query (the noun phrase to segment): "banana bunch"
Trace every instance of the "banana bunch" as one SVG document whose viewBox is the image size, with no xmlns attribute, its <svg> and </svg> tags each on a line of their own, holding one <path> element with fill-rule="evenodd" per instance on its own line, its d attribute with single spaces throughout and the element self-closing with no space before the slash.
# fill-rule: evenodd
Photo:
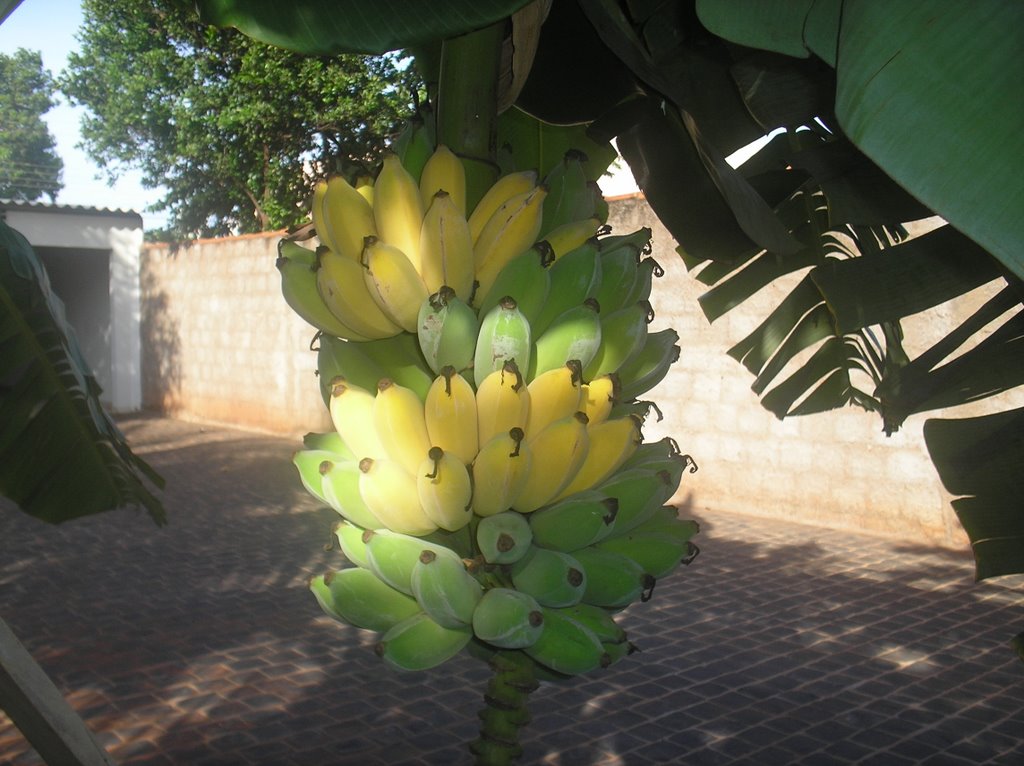
<svg viewBox="0 0 1024 766">
<path fill-rule="evenodd" d="M 467 210 L 465 172 L 452 151 L 409 139 L 385 159 L 377 179 L 352 186 L 339 176 L 320 183 L 314 195 L 312 217 L 321 245 L 315 252 L 287 239 L 280 244 L 278 263 L 285 300 L 318 331 L 319 386 L 335 428 L 330 434 L 310 434 L 292 458 L 305 489 L 340 515 L 332 539 L 352 566 L 315 577 L 308 585 L 324 612 L 339 621 L 380 634 L 375 651 L 390 666 L 404 670 L 430 669 L 462 651 L 520 653 L 550 678 L 564 678 L 612 665 L 635 648 L 613 616 L 633 602 L 649 600 L 655 583 L 695 556 L 696 523 L 678 518 L 670 501 L 692 462 L 671 439 L 644 444 L 641 429 L 653 405 L 637 399 L 662 380 L 680 352 L 673 330 L 650 332 L 652 280 L 663 272 L 650 256 L 650 229 L 614 236 L 604 225 L 602 207 L 584 170 L 585 156 L 572 151 L 539 182 L 536 172 L 508 172 Z"/>
</svg>

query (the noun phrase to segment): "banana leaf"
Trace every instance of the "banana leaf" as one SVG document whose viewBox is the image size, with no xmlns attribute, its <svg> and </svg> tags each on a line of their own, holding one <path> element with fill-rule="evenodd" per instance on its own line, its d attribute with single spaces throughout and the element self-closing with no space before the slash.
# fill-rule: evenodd
<svg viewBox="0 0 1024 766">
<path fill-rule="evenodd" d="M 599 181 L 618 154 L 608 141 L 600 142 L 588 137 L 585 126 L 559 126 L 540 121 L 515 106 L 498 117 L 497 133 L 499 146 L 509 146 L 516 168 L 535 168 L 542 179 L 561 160 L 569 149 L 581 150 L 587 157 L 584 170 L 589 180 Z"/>
<path fill-rule="evenodd" d="M 1024 36 L 1010 31 L 1024 28 L 1024 4 L 1016 2 L 966 3 L 955 0 L 901 0 L 891 3 L 792 2 L 788 0 L 698 0 L 697 13 L 708 29 L 736 43 L 797 56 L 817 55 L 836 66 L 835 112 L 840 126 L 852 142 L 902 187 L 1001 261 L 1019 277 L 1024 276 L 1024 216 L 1024 186 L 1018 182 L 1024 170 L 1024 99 L 1020 98 L 1019 62 L 1024 55 Z"/>
<path fill-rule="evenodd" d="M 0 0 L 0 23 L 2 23 L 20 4 L 23 0 Z"/>
<path fill-rule="evenodd" d="M 197 0 L 196 5 L 204 22 L 224 27 L 234 27 L 253 39 L 310 55 L 330 55 L 342 53 L 378 54 L 461 35 L 504 19 L 526 4 L 530 0 L 449 0 L 426 2 L 419 0 L 296 0 L 283 4 L 275 0 Z"/>
<path fill-rule="evenodd" d="M 159 526 L 166 522 L 165 510 L 148 485 L 163 486 L 163 480 L 149 465 L 132 453 L 119 429 L 99 404 L 100 389 L 83 358 L 71 327 L 67 323 L 62 302 L 52 291 L 41 263 L 23 236 L 0 221 L 0 391 L 0 493 L 18 505 L 23 511 L 51 524 L 124 506 L 142 506 Z"/>
<path fill-rule="evenodd" d="M 924 438 L 931 458 L 947 491 L 959 496 L 951 504 L 971 542 L 976 564 L 977 580 L 1004 575 L 1024 573 L 1024 475 L 1020 470 L 1024 462 L 1024 408 L 967 419 L 930 419 L 924 423 Z"/>
</svg>

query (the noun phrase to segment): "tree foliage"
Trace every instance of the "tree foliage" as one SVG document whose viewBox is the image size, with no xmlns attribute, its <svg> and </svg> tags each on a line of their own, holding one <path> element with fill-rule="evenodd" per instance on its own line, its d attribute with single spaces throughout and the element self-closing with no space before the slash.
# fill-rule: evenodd
<svg viewBox="0 0 1024 766">
<path fill-rule="evenodd" d="M 45 69 L 39 52 L 20 48 L 12 55 L 0 54 L 0 136 L 0 197 L 34 201 L 45 195 L 53 202 L 63 185 L 61 179 L 63 163 L 56 150 L 55 141 L 42 116 L 54 106 L 55 83 L 49 71 Z"/>
<path fill-rule="evenodd" d="M 301 208 L 317 175 L 374 162 L 386 139 L 408 113 L 416 85 L 412 73 L 401 68 L 397 56 L 303 57 L 229 31 L 203 25 L 188 8 L 171 0 L 85 0 L 80 52 L 72 55 L 59 83 L 65 95 L 90 110 L 81 127 L 85 149 L 114 179 L 126 168 L 140 168 L 146 187 L 167 189 L 157 208 L 169 211 L 172 231 L 179 236 L 259 231 L 294 225 L 304 217 Z"/>
</svg>

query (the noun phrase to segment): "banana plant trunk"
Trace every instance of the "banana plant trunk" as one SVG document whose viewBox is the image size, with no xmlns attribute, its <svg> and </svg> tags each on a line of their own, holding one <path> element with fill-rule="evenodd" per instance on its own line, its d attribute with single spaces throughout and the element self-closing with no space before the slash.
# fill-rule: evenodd
<svg viewBox="0 0 1024 766">
<path fill-rule="evenodd" d="M 442 42 L 437 102 L 438 143 L 445 145 L 463 160 L 466 173 L 466 205 L 471 210 L 497 178 L 496 146 L 499 67 L 506 22 L 501 22 L 479 30 Z M 519 729 L 531 720 L 527 704 L 529 694 L 538 687 L 532 660 L 520 652 L 503 651 L 493 654 L 489 664 L 494 673 L 484 695 L 485 706 L 480 710 L 481 727 L 479 738 L 469 745 L 478 766 L 503 766 L 514 763 L 520 756 Z"/>
</svg>

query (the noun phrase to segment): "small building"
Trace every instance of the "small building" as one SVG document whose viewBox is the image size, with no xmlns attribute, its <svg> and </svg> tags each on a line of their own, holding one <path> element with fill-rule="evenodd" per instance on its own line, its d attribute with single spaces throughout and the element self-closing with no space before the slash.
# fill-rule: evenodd
<svg viewBox="0 0 1024 766">
<path fill-rule="evenodd" d="M 141 216 L 135 212 L 53 204 L 0 201 L 0 218 L 28 240 L 46 268 L 53 290 L 65 305 L 67 318 L 74 330 L 83 353 L 103 391 L 101 402 L 112 412 L 133 412 L 141 409 L 142 401 L 140 312 L 140 256 L 143 243 L 143 224 Z"/>
</svg>

